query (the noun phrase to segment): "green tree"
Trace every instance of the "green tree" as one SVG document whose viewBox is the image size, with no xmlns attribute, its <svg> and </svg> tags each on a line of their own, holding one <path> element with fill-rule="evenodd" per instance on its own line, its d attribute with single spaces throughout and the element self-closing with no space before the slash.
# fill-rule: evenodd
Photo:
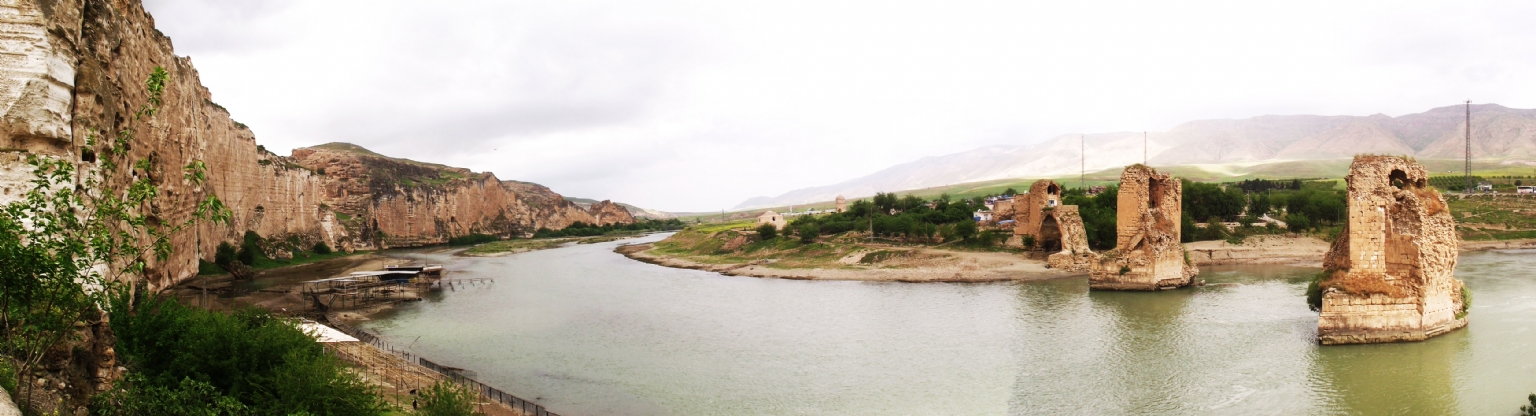
<svg viewBox="0 0 1536 416">
<path fill-rule="evenodd" d="M 820 227 L 813 222 L 808 222 L 799 226 L 796 230 L 802 243 L 813 243 L 820 233 Z"/>
<path fill-rule="evenodd" d="M 1008 187 L 1002 194 L 1002 195 L 1011 197 L 1018 194 L 1018 191 L 1011 187 Z"/>
<path fill-rule="evenodd" d="M 962 240 L 968 240 L 976 236 L 978 231 L 977 224 L 973 221 L 962 221 L 955 224 L 954 227 L 955 236 Z"/>
<path fill-rule="evenodd" d="M 220 242 L 215 251 L 215 264 L 227 269 L 230 267 L 231 262 L 235 260 L 237 256 L 237 252 L 234 246 L 230 244 L 227 242 Z"/>
<path fill-rule="evenodd" d="M 774 225 L 770 224 L 764 224 L 756 228 L 758 234 L 762 240 L 771 240 L 777 237 L 777 229 Z"/>
<path fill-rule="evenodd" d="M 150 121 L 159 109 L 167 72 L 158 66 L 147 80 L 148 102 L 139 108 L 110 140 L 101 140 L 93 130 L 86 135 L 85 149 L 97 155 L 94 168 L 78 170 L 68 159 L 29 155 L 26 162 L 32 166 L 34 179 L 21 200 L 0 207 L 0 353 L 18 361 L 17 378 L 30 376 L 47 351 L 67 340 L 81 326 L 101 315 L 111 294 L 123 291 L 122 282 L 142 274 L 151 262 L 165 262 L 172 251 L 171 238 L 199 221 L 225 222 L 230 214 L 216 196 L 201 197 L 187 220 L 180 222 L 165 221 L 156 215 L 155 200 L 161 191 L 155 175 L 130 175 L 131 171 L 159 172 L 162 168 L 154 157 L 127 162 L 128 145 L 135 140 L 137 127 Z M 200 160 L 181 167 L 186 188 L 193 195 L 203 194 L 207 168 Z M 16 383 L 25 390 L 16 394 L 24 402 L 35 383 Z M 123 188 L 116 187 L 122 177 L 129 178 Z"/>
<path fill-rule="evenodd" d="M 475 394 L 466 388 L 447 382 L 440 382 L 426 388 L 420 393 L 421 399 L 421 406 L 414 414 L 425 416 L 467 416 L 474 415 Z"/>
<path fill-rule="evenodd" d="M 327 245 L 323 242 L 317 242 L 313 247 L 312 251 L 317 254 L 323 255 L 332 253 L 332 249 Z"/>
</svg>

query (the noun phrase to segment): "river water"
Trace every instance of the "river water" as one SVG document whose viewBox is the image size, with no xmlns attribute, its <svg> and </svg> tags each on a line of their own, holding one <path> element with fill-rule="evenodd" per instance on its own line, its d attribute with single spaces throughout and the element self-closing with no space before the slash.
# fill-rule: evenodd
<svg viewBox="0 0 1536 416">
<path fill-rule="evenodd" d="M 1025 283 L 932 284 L 777 280 L 661 267 L 630 260 L 611 251 L 620 243 L 659 240 L 661 235 L 634 240 L 567 247 L 494 258 L 435 258 L 447 262 L 453 277 L 495 277 L 494 285 L 460 288 L 399 309 L 364 326 L 439 363 L 476 371 L 480 380 L 565 415 L 636 414 L 982 414 L 1514 414 L 1536 384 L 1536 251 L 1489 251 L 1462 255 L 1456 273 L 1475 294 L 1467 328 L 1419 343 L 1320 347 L 1315 341 L 1316 314 L 1304 305 L 1305 281 L 1316 269 L 1266 266 L 1206 267 L 1201 272 L 1207 286 L 1166 292 L 1089 292 L 1085 277 Z"/>
</svg>

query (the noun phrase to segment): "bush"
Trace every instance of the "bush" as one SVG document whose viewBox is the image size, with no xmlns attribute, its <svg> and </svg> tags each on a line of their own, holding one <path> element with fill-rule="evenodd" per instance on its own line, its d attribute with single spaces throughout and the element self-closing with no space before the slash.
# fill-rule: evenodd
<svg viewBox="0 0 1536 416">
<path fill-rule="evenodd" d="M 449 382 L 440 382 L 426 388 L 420 394 L 421 407 L 414 414 L 428 416 L 467 416 L 474 415 L 475 394 L 467 389 Z"/>
<path fill-rule="evenodd" d="M 1032 235 L 1025 235 L 1021 237 L 1021 245 L 1026 249 L 1033 249 L 1036 244 L 1036 238 Z"/>
<path fill-rule="evenodd" d="M 820 227 L 814 223 L 805 223 L 798 227 L 797 232 L 802 243 L 812 243 L 820 234 Z"/>
<path fill-rule="evenodd" d="M 449 245 L 453 246 L 472 245 L 501 240 L 496 236 L 477 233 L 473 233 L 468 235 L 449 238 Z"/>
<path fill-rule="evenodd" d="M 245 265 L 255 265 L 256 254 L 254 248 L 243 247 L 236 253 L 236 260 Z"/>
<path fill-rule="evenodd" d="M 977 224 L 973 221 L 962 221 L 954 224 L 954 232 L 955 236 L 962 240 L 968 240 L 976 236 L 978 231 Z"/>
<path fill-rule="evenodd" d="M 1324 271 L 1317 274 L 1312 278 L 1307 287 L 1306 292 L 1306 301 L 1311 311 L 1321 311 L 1323 293 L 1322 292 L 1321 282 L 1328 276 L 1328 272 Z"/>
<path fill-rule="evenodd" d="M 220 242 L 216 249 L 214 265 L 215 264 L 222 267 L 228 267 L 231 261 L 235 260 L 237 256 L 235 247 L 227 242 Z"/>
<path fill-rule="evenodd" d="M 376 415 L 384 411 L 384 405 L 368 386 L 293 324 L 259 309 L 247 308 L 225 313 L 189 307 L 168 299 L 148 298 L 130 314 L 125 296 L 114 300 L 110 319 L 111 327 L 117 337 L 117 351 L 136 378 L 122 400 L 192 400 L 197 403 L 218 404 L 223 402 L 205 392 L 202 386 L 185 384 L 186 379 L 202 381 L 215 391 L 248 407 L 251 414 L 291 414 L 299 412 L 334 415 Z M 109 410 L 99 406 L 94 411 L 103 414 Z M 211 408 L 205 414 L 218 414 Z"/>
<path fill-rule="evenodd" d="M 1461 296 L 1463 304 L 1462 310 L 1456 314 L 1456 318 L 1459 319 L 1463 318 L 1470 310 L 1473 298 L 1469 288 L 1463 286 L 1461 290 Z"/>
<path fill-rule="evenodd" d="M 1521 405 L 1521 416 L 1536 416 L 1536 394 L 1532 394 L 1528 396 L 1529 405 Z"/>
<path fill-rule="evenodd" d="M 119 381 L 112 391 L 92 397 L 90 415 L 95 416 L 131 416 L 142 415 L 197 416 L 245 415 L 249 413 L 248 408 L 238 400 L 222 394 L 210 384 L 184 377 L 175 388 L 148 385 L 139 375 L 131 375 L 125 380 Z"/>
<path fill-rule="evenodd" d="M 330 247 L 323 242 L 318 242 L 313 246 L 312 250 L 314 253 L 323 255 L 332 253 L 333 251 Z"/>
<path fill-rule="evenodd" d="M 9 394 L 16 394 L 17 390 L 17 384 L 16 386 L 17 377 L 15 369 L 10 359 L 0 354 L 0 388 L 2 388 Z"/>
<path fill-rule="evenodd" d="M 764 224 L 756 228 L 758 234 L 762 240 L 769 240 L 773 239 L 777 237 L 777 229 L 774 225 L 770 224 Z"/>
</svg>

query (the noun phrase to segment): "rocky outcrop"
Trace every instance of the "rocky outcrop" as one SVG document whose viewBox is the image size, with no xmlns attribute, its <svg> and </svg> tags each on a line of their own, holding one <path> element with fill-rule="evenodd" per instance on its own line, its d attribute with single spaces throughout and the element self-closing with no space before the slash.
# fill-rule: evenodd
<svg viewBox="0 0 1536 416">
<path fill-rule="evenodd" d="M 1453 220 L 1440 193 L 1427 185 L 1428 175 L 1424 167 L 1404 157 L 1382 156 L 1356 156 L 1346 179 L 1348 183 L 1349 224 L 1324 258 L 1324 276 L 1318 284 L 1321 294 L 1318 339 L 1323 344 L 1373 343 L 1422 340 L 1466 326 L 1463 283 L 1452 276 L 1458 256 L 1458 239 Z"/>
<path fill-rule="evenodd" d="M 591 205 L 588 209 L 594 219 L 594 224 L 599 226 L 613 224 L 629 224 L 635 221 L 634 217 L 625 207 L 607 200 L 605 200 Z"/>
<path fill-rule="evenodd" d="M 210 194 L 219 196 L 234 213 L 230 225 L 206 225 L 174 237 L 172 257 L 148 266 L 142 277 L 154 291 L 196 275 L 198 258 L 209 259 L 219 241 L 237 241 L 247 229 L 273 240 L 308 246 L 320 241 L 345 250 L 440 243 L 453 236 L 476 232 L 504 235 L 526 235 L 541 227 L 559 229 L 577 221 L 595 223 L 598 219 L 543 186 L 499 180 L 492 175 L 357 152 L 298 152 L 292 157 L 281 157 L 258 147 L 253 132 L 213 101 L 189 58 L 175 56 L 171 41 L 155 29 L 153 20 L 136 0 L 17 0 L 0 3 L 0 49 L 9 57 L 0 64 L 0 157 L 0 202 L 14 200 L 29 187 L 22 153 L 79 160 L 83 171 L 100 170 L 91 154 L 102 152 L 106 140 L 127 129 L 136 132 L 125 160 L 150 160 L 150 170 L 130 170 L 126 164 L 112 176 L 120 187 L 136 175 L 149 175 L 162 191 L 151 209 L 161 223 L 178 223 L 190 217 L 197 202 Z M 149 101 L 144 82 L 157 66 L 169 72 L 158 114 L 140 121 L 132 115 Z M 181 181 L 181 167 L 195 160 L 207 163 L 209 181 L 199 190 Z M 607 222 L 634 220 L 605 211 Z"/>
<path fill-rule="evenodd" d="M 1169 174 L 1160 174 L 1153 168 L 1138 164 L 1126 168 L 1122 173 L 1117 203 L 1117 243 L 1115 248 L 1102 254 L 1093 264 L 1089 282 L 1091 289 L 1110 290 L 1157 290 L 1177 288 L 1191 285 L 1199 269 L 1189 262 L 1180 241 L 1181 233 L 1181 182 Z"/>
<path fill-rule="evenodd" d="M 355 238 L 342 242 L 342 247 L 357 246 L 399 247 L 446 243 L 450 237 L 475 233 L 511 237 L 527 237 L 540 228 L 561 229 L 575 222 L 594 224 L 633 223 L 634 218 L 611 202 L 595 205 L 593 210 L 585 210 L 545 187 L 536 184 L 499 180 L 492 174 L 380 155 L 358 146 L 344 143 L 329 144 L 294 150 L 290 162 L 322 175 L 324 184 L 323 202 L 341 218 L 338 223 Z M 613 208 L 620 210 L 623 215 L 613 212 Z"/>
</svg>

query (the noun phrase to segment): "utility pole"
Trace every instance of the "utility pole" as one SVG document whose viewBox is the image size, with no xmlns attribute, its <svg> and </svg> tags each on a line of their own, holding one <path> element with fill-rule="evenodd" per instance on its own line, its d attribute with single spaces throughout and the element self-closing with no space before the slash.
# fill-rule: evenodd
<svg viewBox="0 0 1536 416">
<path fill-rule="evenodd" d="M 1470 100 L 1466 100 L 1466 113 L 1465 152 L 1464 179 L 1466 186 L 1465 193 L 1471 193 L 1474 187 L 1470 174 L 1470 158 L 1471 154 L 1470 133 L 1471 126 L 1470 117 Z"/>
<path fill-rule="evenodd" d="M 1087 191 L 1086 184 L 1085 168 L 1086 160 L 1085 139 L 1085 135 L 1080 135 L 1080 152 L 1081 156 L 1080 169 L 1080 186 L 1085 192 Z"/>
<path fill-rule="evenodd" d="M 1147 153 L 1148 155 L 1147 148 L 1147 133 L 1148 132 L 1144 131 L 1144 160 L 1143 165 L 1147 165 Z"/>
</svg>

